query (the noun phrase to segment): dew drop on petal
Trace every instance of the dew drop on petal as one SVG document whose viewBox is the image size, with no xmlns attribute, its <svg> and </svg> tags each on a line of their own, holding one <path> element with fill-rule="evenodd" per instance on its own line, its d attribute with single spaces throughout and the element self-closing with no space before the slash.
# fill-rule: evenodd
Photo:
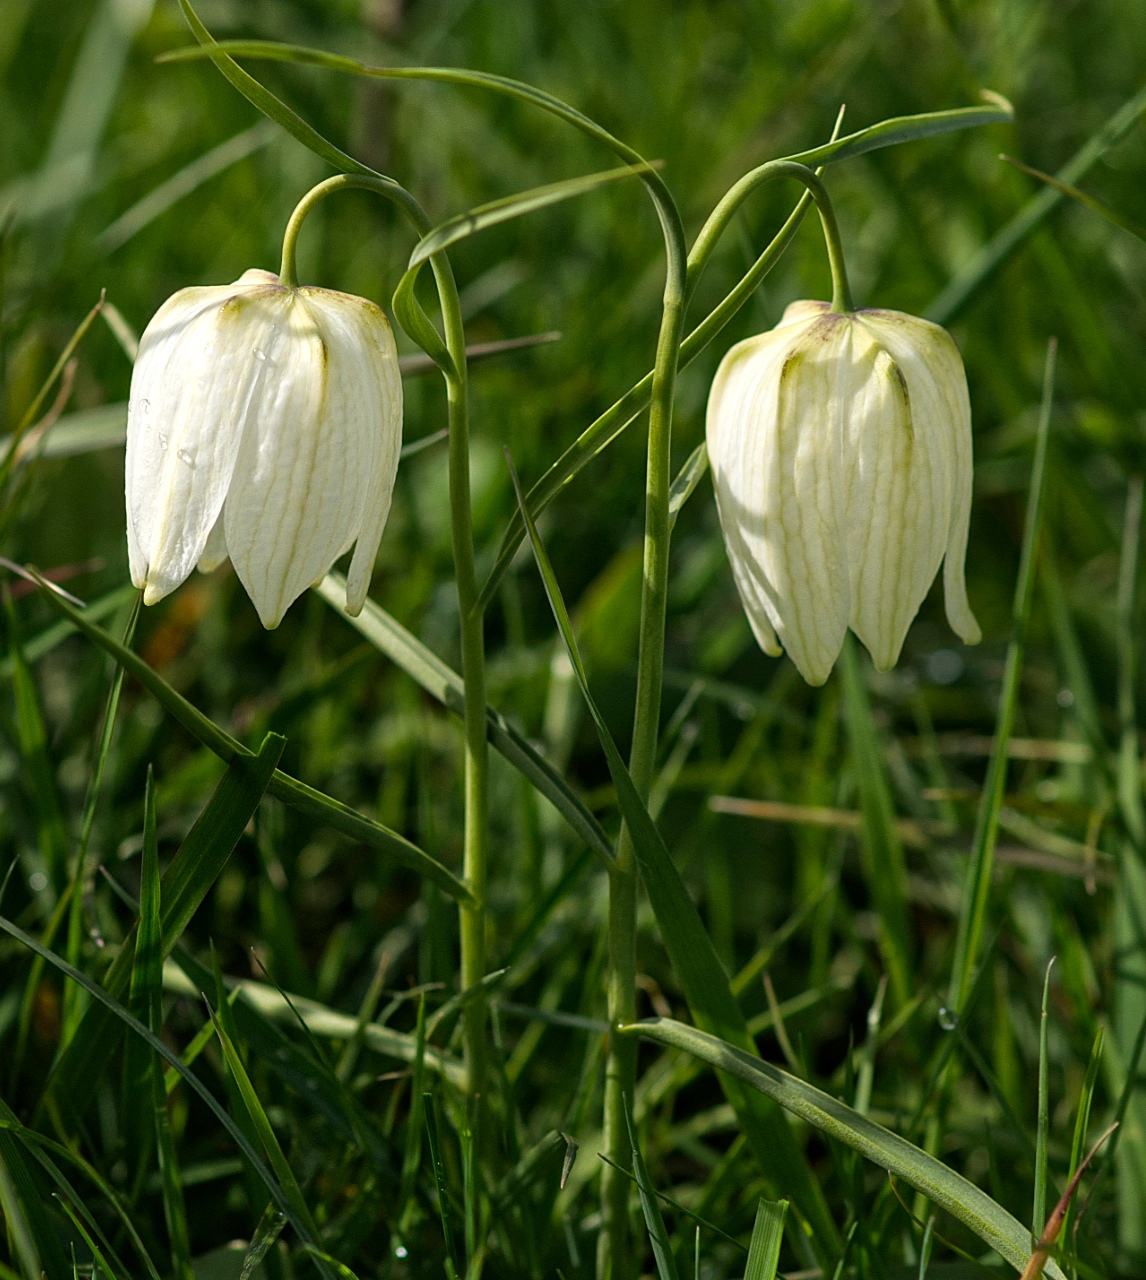
<svg viewBox="0 0 1146 1280">
<path fill-rule="evenodd" d="M 147 414 L 150 410 L 150 401 L 146 398 L 142 398 L 139 402 L 139 411 L 144 414 Z"/>
<path fill-rule="evenodd" d="M 266 356 L 265 352 L 260 349 L 255 348 L 254 353 L 254 357 L 260 361 L 266 361 Z"/>
<path fill-rule="evenodd" d="M 177 458 L 190 467 L 194 467 L 194 460 L 190 452 L 185 449 L 179 449 L 177 452 Z"/>
<path fill-rule="evenodd" d="M 168 447 L 168 436 L 164 433 L 160 432 L 158 436 L 159 443 L 161 450 L 166 450 Z"/>
</svg>

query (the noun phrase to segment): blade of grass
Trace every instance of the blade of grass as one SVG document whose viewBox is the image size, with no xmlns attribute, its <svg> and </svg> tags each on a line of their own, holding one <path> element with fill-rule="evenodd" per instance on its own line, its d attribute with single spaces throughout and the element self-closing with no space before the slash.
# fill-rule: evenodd
<svg viewBox="0 0 1146 1280">
<path fill-rule="evenodd" d="M 462 1273 L 456 1247 L 452 1210 L 442 1153 L 433 1094 L 427 1090 L 423 1097 L 425 1122 L 433 1175 L 437 1192 L 440 1218 L 447 1258 L 446 1269 L 450 1280 L 460 1280 Z"/>
<path fill-rule="evenodd" d="M 1048 1006 L 1050 977 L 1054 962 L 1053 956 L 1047 966 L 1044 982 L 1040 1021 L 1036 1148 L 1032 1219 L 1032 1237 L 1037 1240 L 1041 1237 L 1046 1221 L 1047 1164 L 1047 1148 L 1049 1136 L 1049 1120 L 1050 1106 L 1049 1099 Z"/>
<path fill-rule="evenodd" d="M 82 942 L 83 908 L 89 878 L 87 858 L 96 809 L 108 757 L 110 752 L 124 676 L 123 668 L 116 666 L 105 710 L 94 766 L 86 795 L 75 862 L 69 911 L 66 956 L 69 962 L 78 967 Z M 74 988 L 65 987 L 61 1034 L 61 1045 L 66 1045 L 77 1026 L 82 1011 Z M 125 647 L 131 645 L 143 598 L 137 595 L 126 625 L 123 640 Z"/>
<path fill-rule="evenodd" d="M 214 793 L 162 876 L 162 951 L 167 957 L 225 864 L 258 805 L 286 741 L 279 735 L 268 734 L 257 757 L 239 757 L 232 761 Z M 64 1108 L 81 1113 L 90 1100 L 103 1067 L 118 1042 L 119 1032 L 114 1013 L 102 1006 L 88 1008 L 74 1036 L 56 1062 L 47 1086 Z M 134 928 L 103 979 L 109 997 L 123 996 L 129 985 L 135 939 Z"/>
<path fill-rule="evenodd" d="M 956 275 L 925 311 L 925 317 L 939 324 L 948 324 L 1005 259 L 1040 225 L 1065 197 L 1061 191 L 1047 187 L 1026 204 Z M 1095 163 L 1134 128 L 1146 108 L 1146 88 L 1143 88 L 1114 113 L 1055 175 L 1062 183 L 1073 184 L 1083 177 Z"/>
<path fill-rule="evenodd" d="M 783 1200 L 772 1202 L 761 1198 L 758 1204 L 750 1245 L 744 1280 L 776 1280 L 788 1202 Z"/>
<path fill-rule="evenodd" d="M 448 868 L 397 833 L 276 768 L 266 788 L 269 793 L 297 811 L 329 825 L 345 835 L 375 849 L 424 876 L 458 900 L 469 901 L 472 896 L 467 886 Z M 243 758 L 252 759 L 252 752 L 196 709 L 136 653 L 123 645 L 48 588 L 41 577 L 34 575 L 46 591 L 46 596 L 78 630 L 110 654 L 129 674 L 133 675 L 188 732 L 228 764 Z"/>
<path fill-rule="evenodd" d="M 734 1075 L 750 1087 L 768 1095 L 818 1131 L 852 1149 L 916 1189 L 958 1219 L 1019 1271 L 1030 1257 L 1030 1232 L 1017 1219 L 971 1182 L 919 1148 L 817 1088 L 715 1036 L 669 1019 L 650 1019 L 625 1030 L 691 1054 L 720 1070 Z M 1047 1269 L 1056 1280 L 1064 1280 L 1062 1270 L 1052 1260 Z"/>
<path fill-rule="evenodd" d="M 679 1280 L 678 1270 L 655 1190 L 651 1181 L 637 1138 L 630 1105 L 626 1097 L 625 1102 L 625 1116 L 632 1151 L 633 1171 L 638 1188 L 642 1210 L 660 1280 Z"/>
<path fill-rule="evenodd" d="M 1100 1026 L 1096 1034 L 1086 1074 L 1079 1097 L 1072 1140 L 1068 1180 L 1074 1178 L 1084 1151 L 1094 1093 L 1102 1060 L 1102 1050 L 1105 1028 Z M 1073 1205 L 1073 1199 L 1064 1218 L 1062 1233 L 1064 1239 L 1069 1239 L 1069 1228 Z"/>
<path fill-rule="evenodd" d="M 902 843 L 897 825 L 883 748 L 873 718 L 866 683 L 855 642 L 850 633 L 845 638 L 841 654 L 840 671 L 845 718 L 862 817 L 860 845 L 865 881 L 880 919 L 880 947 L 896 1007 L 902 1007 L 911 999 L 913 963 L 910 923 L 907 904 L 906 873 Z"/>
<path fill-rule="evenodd" d="M 732 1040 L 750 1053 L 757 1051 L 726 973 L 677 868 L 638 793 L 588 685 L 587 676 L 560 588 L 524 498 L 519 479 L 509 460 L 519 506 L 549 603 L 607 762 L 625 822 L 631 830 L 641 875 L 659 925 L 662 938 L 696 1022 Z M 759 1108 L 750 1094 L 722 1076 L 721 1083 L 768 1178 L 789 1189 L 802 1214 L 812 1226 L 814 1245 L 823 1262 L 838 1255 L 838 1237 L 822 1191 L 782 1114 L 773 1107 Z"/>
<path fill-rule="evenodd" d="M 972 981 L 986 919 L 999 817 L 1006 786 L 1008 750 L 1020 688 L 1026 637 L 1033 597 L 1034 571 L 1042 514 L 1042 499 L 1053 397 L 1057 345 L 1053 337 L 1047 347 L 1035 453 L 1033 460 L 1021 555 L 1014 597 L 1011 638 L 1008 647 L 991 757 L 976 819 L 971 855 L 962 895 L 960 917 L 947 1004 L 956 1017 L 962 1010 Z"/>
<path fill-rule="evenodd" d="M 464 712 L 464 692 L 462 678 L 369 598 L 357 618 L 345 614 L 345 577 L 330 572 L 314 590 L 372 644 L 448 710 L 460 718 Z M 576 834 L 587 843 L 598 859 L 609 865 L 613 857 L 611 844 L 602 827 L 561 775 L 494 708 L 486 708 L 491 745 L 531 783 L 558 810 Z"/>
</svg>

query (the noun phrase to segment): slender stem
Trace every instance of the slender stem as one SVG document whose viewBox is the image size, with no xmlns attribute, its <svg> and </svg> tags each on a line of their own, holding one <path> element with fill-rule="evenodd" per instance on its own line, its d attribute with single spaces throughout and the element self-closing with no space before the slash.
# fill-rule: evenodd
<svg viewBox="0 0 1146 1280">
<path fill-rule="evenodd" d="M 787 177 L 801 182 L 807 189 L 817 206 L 825 239 L 833 283 L 832 311 L 844 313 L 854 310 L 837 220 L 829 194 L 818 173 L 798 162 L 778 159 L 762 165 L 743 176 L 726 194 L 717 205 L 699 233 L 689 254 L 686 293 L 690 297 L 721 235 L 747 197 L 763 184 Z"/>
<path fill-rule="evenodd" d="M 452 539 L 461 628 L 462 669 L 465 701 L 464 728 L 465 751 L 464 782 L 465 816 L 463 876 L 473 900 L 460 906 L 461 989 L 469 989 L 485 976 L 484 907 L 488 862 L 488 775 L 483 616 L 479 607 L 474 552 L 469 471 L 468 384 L 463 320 L 456 284 L 448 259 L 443 251 L 430 259 L 436 283 L 451 367 L 442 369 L 446 385 L 449 434 L 449 485 Z M 422 237 L 431 229 L 431 222 L 415 198 L 391 178 L 341 173 L 318 184 L 301 199 L 290 217 L 284 236 L 280 281 L 288 287 L 297 287 L 295 253 L 299 231 L 307 216 L 322 199 L 336 191 L 355 188 L 374 191 L 395 203 Z M 480 998 L 467 1001 L 464 1012 L 464 1037 L 468 1084 L 472 1095 L 483 1093 L 487 1057 L 485 1041 L 486 1007 Z"/>
<path fill-rule="evenodd" d="M 655 766 L 661 701 L 670 541 L 669 510 L 672 408 L 683 328 L 685 273 L 684 239 L 668 238 L 668 270 L 651 394 L 646 479 L 646 514 L 637 689 L 630 771 L 640 797 L 647 800 Z M 598 1249 L 597 1280 L 621 1280 L 634 1269 L 628 1242 L 629 1178 L 622 1172 L 631 1164 L 631 1149 L 625 1114 L 625 1096 L 632 1097 L 636 1081 L 636 1046 L 632 1037 L 612 1035 L 606 1069 L 604 1124 L 604 1149 L 612 1163 L 602 1171 L 602 1227 Z M 636 913 L 638 878 L 634 848 L 627 828 L 622 828 L 614 868 L 610 871 L 608 1003 L 608 1022 L 613 1029 L 636 1018 Z"/>
</svg>

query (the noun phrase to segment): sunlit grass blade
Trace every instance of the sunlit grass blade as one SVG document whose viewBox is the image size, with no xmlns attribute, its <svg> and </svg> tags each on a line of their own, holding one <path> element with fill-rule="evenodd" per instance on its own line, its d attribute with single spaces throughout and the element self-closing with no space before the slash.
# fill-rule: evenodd
<svg viewBox="0 0 1146 1280">
<path fill-rule="evenodd" d="M 38 839 L 44 874 L 53 900 L 63 891 L 67 878 L 67 865 L 71 844 L 48 745 L 48 735 L 35 682 L 24 660 L 18 616 L 9 597 L 5 603 L 8 626 L 8 645 L 16 719 L 16 727 L 19 749 L 38 816 Z"/>
<path fill-rule="evenodd" d="M 627 1098 L 625 1104 L 625 1116 L 632 1151 L 633 1171 L 638 1187 L 641 1206 L 653 1253 L 659 1280 L 680 1280 L 674 1255 L 654 1188 L 639 1145 L 633 1121 L 631 1108 Z"/>
<path fill-rule="evenodd" d="M 66 1200 L 55 1192 L 55 1198 L 66 1215 L 80 1235 L 92 1255 L 95 1275 L 101 1274 L 109 1280 L 129 1280 L 128 1274 L 120 1268 L 109 1263 L 103 1251 L 88 1230 L 86 1225 Z"/>
<path fill-rule="evenodd" d="M 0 1128 L 14 1134 L 41 1166 L 62 1194 L 66 1195 L 74 1205 L 87 1215 L 84 1201 L 52 1158 L 67 1162 L 81 1172 L 89 1182 L 97 1188 L 106 1203 L 116 1215 L 120 1226 L 130 1241 L 151 1280 L 160 1280 L 159 1274 L 119 1196 L 100 1173 L 78 1153 L 38 1132 L 23 1125 L 7 1105 L 0 1099 Z M 97 1222 L 88 1215 L 88 1224 L 102 1240 L 105 1251 L 115 1257 L 114 1252 Z"/>
<path fill-rule="evenodd" d="M 128 988 L 127 1009 L 157 1035 L 161 1031 L 157 1015 L 162 999 L 162 928 L 160 910 L 160 887 L 154 778 L 149 768 L 144 795 L 144 823 L 141 874 L 140 912 Z M 153 1117 L 137 1101 L 149 1097 L 152 1061 L 151 1051 L 143 1041 L 130 1037 L 123 1048 L 123 1123 L 129 1158 L 134 1164 L 134 1188 L 137 1192 L 144 1176 L 153 1130 Z"/>
<path fill-rule="evenodd" d="M 457 1251 L 452 1203 L 449 1193 L 433 1094 L 427 1091 L 423 1098 L 425 1123 L 433 1176 L 437 1192 L 439 1212 L 446 1253 L 446 1268 L 450 1280 L 460 1280 L 464 1274 Z"/>
<path fill-rule="evenodd" d="M 928 307 L 925 316 L 936 323 L 947 324 L 1000 265 L 1057 206 L 1065 197 L 1061 191 L 1048 186 L 1030 201 L 972 257 Z M 1143 88 L 1114 113 L 1058 171 L 1055 177 L 1063 183 L 1074 184 L 1114 146 L 1131 132 L 1146 109 L 1146 88 Z"/>
<path fill-rule="evenodd" d="M 916 1146 L 815 1087 L 710 1034 L 669 1019 L 651 1019 L 628 1029 L 658 1043 L 688 1052 L 765 1094 L 825 1135 L 854 1150 L 925 1195 L 964 1224 L 1019 1271 L 1027 1264 L 1031 1251 L 1030 1230 L 974 1184 Z M 1062 1270 L 1052 1260 L 1046 1269 L 1057 1280 L 1064 1280 Z"/>
<path fill-rule="evenodd" d="M 1105 1028 L 1100 1026 L 1096 1034 L 1083 1084 L 1079 1096 L 1072 1139 L 1068 1180 L 1073 1178 L 1083 1156 L 1089 1126 L 1092 1102 L 1101 1064 Z M 1070 1240 L 1069 1226 L 1073 1207 L 1073 1199 L 1064 1217 L 1062 1235 L 1064 1239 Z"/>
<path fill-rule="evenodd" d="M 353 839 L 374 848 L 425 876 L 453 897 L 467 902 L 471 897 L 468 887 L 450 870 L 408 840 L 339 801 L 276 769 L 267 786 L 268 792 L 292 808 L 325 823 Z M 250 751 L 198 710 L 140 657 L 48 588 L 45 594 L 76 628 L 111 655 L 129 674 L 133 675 L 188 732 L 226 762 L 253 758 Z"/>
<path fill-rule="evenodd" d="M 1032 1221 L 1032 1234 L 1035 1239 L 1041 1237 L 1046 1221 L 1047 1165 L 1050 1116 L 1049 1086 L 1048 1009 L 1050 978 L 1054 960 L 1053 956 L 1047 967 L 1043 990 L 1040 1021 L 1036 1142 Z"/>
<path fill-rule="evenodd" d="M 304 1224 L 309 1235 L 316 1239 L 317 1231 L 306 1198 L 284 1153 L 233 1041 L 227 1033 L 215 1011 L 211 1010 L 210 1016 L 222 1048 L 228 1070 L 234 1078 L 250 1119 L 271 1168 L 296 1218 Z"/>
<path fill-rule="evenodd" d="M 116 666 L 107 701 L 94 765 L 86 794 L 74 864 L 71 898 L 69 909 L 66 959 L 78 967 L 82 940 L 84 900 L 88 885 L 87 856 L 105 769 L 111 748 L 124 676 L 124 668 Z M 65 992 L 60 1044 L 66 1044 L 74 1032 L 81 1010 L 74 988 L 66 987 Z M 125 646 L 131 645 L 143 598 L 137 594 L 125 628 L 123 640 Z"/>
<path fill-rule="evenodd" d="M 904 1005 L 911 998 L 913 963 L 910 922 L 907 908 L 906 869 L 882 745 L 873 719 L 866 682 L 854 639 L 849 633 L 844 640 L 839 666 L 845 718 L 862 814 L 860 845 L 865 881 L 881 922 L 880 947 L 896 1007 Z"/>
<path fill-rule="evenodd" d="M 141 230 L 211 178 L 267 145 L 277 134 L 269 121 L 260 121 L 207 151 L 154 188 L 114 220 L 96 237 L 95 247 L 104 253 L 110 253 L 121 247 Z"/>
<path fill-rule="evenodd" d="M 880 981 L 876 996 L 868 1012 L 866 1037 L 859 1057 L 854 1098 L 854 1108 L 860 1115 L 868 1115 L 874 1079 L 875 1058 L 878 1047 L 884 1000 L 887 987 L 887 978 L 885 974 Z"/>
<path fill-rule="evenodd" d="M 143 1038 L 161 1058 L 174 1068 L 210 1111 L 242 1153 L 253 1165 L 272 1197 L 288 1217 L 304 1242 L 310 1238 L 307 1228 L 294 1212 L 281 1189 L 245 1136 L 211 1092 L 165 1043 L 129 1013 L 109 992 L 38 942 L 5 917 L 0 916 L 0 929 L 42 958 L 65 977 L 83 986 L 96 1002 L 134 1034 Z M 0 1134 L 0 1142 L 6 1136 Z"/>
<path fill-rule="evenodd" d="M 509 462 L 518 502 L 550 606 L 608 765 L 624 820 L 631 832 L 641 875 L 660 928 L 661 936 L 696 1021 L 753 1053 L 756 1048 L 725 971 L 684 883 L 636 788 L 589 688 L 587 676 L 561 590 L 528 508 L 516 472 Z M 838 1253 L 838 1237 L 821 1190 L 783 1117 L 776 1108 L 755 1106 L 753 1096 L 722 1076 L 721 1082 L 755 1153 L 769 1177 L 787 1189 L 810 1224 L 817 1252 L 825 1260 Z"/>
<path fill-rule="evenodd" d="M 8 1133 L 0 1133 L 0 1202 L 16 1259 L 24 1272 L 25 1280 L 40 1280 L 45 1273 L 54 1280 L 67 1274 L 66 1264 L 53 1223 L 46 1216 L 41 1195 L 15 1143 Z"/>
<path fill-rule="evenodd" d="M 596 190 L 616 182 L 653 171 L 657 166 L 654 162 L 642 163 L 585 175 L 545 185 L 479 205 L 440 224 L 422 238 L 411 252 L 407 268 L 413 268 L 428 261 L 431 256 L 464 239 L 488 228 Z"/>
<path fill-rule="evenodd" d="M 963 889 L 959 923 L 947 1004 L 956 1015 L 961 1012 L 971 985 L 986 919 L 999 817 L 1005 789 L 1008 764 L 1008 747 L 1013 727 L 1020 688 L 1026 639 L 1034 591 L 1035 565 L 1042 519 L 1042 500 L 1053 398 L 1057 345 L 1053 338 L 1047 348 L 1035 451 L 1030 482 L 1021 555 L 1014 596 L 1011 639 L 1008 648 L 990 762 L 979 805 L 968 869 Z"/>
<path fill-rule="evenodd" d="M 287 1222 L 286 1217 L 272 1204 L 268 1204 L 251 1239 L 243 1259 L 239 1280 L 249 1280 L 278 1239 Z"/>
<path fill-rule="evenodd" d="M 783 1200 L 773 1202 L 761 1199 L 758 1206 L 751 1239 L 744 1280 L 775 1280 L 778 1267 L 788 1202 Z"/>
<path fill-rule="evenodd" d="M 346 582 L 342 575 L 330 572 L 314 590 L 368 640 L 448 710 L 460 717 L 464 707 L 464 689 L 462 678 L 384 610 L 369 599 L 358 617 L 350 617 L 344 613 Z M 608 865 L 613 857 L 611 844 L 603 828 L 563 777 L 508 721 L 492 708 L 487 708 L 487 721 L 491 745 L 531 783 L 552 804 L 597 857 Z"/>
<path fill-rule="evenodd" d="M 671 533 L 682 508 L 695 491 L 708 468 L 708 460 L 706 444 L 702 442 L 695 448 L 674 479 L 670 490 L 668 507 L 669 529 Z"/>
<path fill-rule="evenodd" d="M 229 857 L 259 803 L 284 746 L 284 738 L 269 733 L 257 757 L 242 757 L 234 760 L 162 877 L 161 923 L 163 956 L 168 956 Z M 48 1085 L 63 1107 L 82 1111 L 97 1084 L 101 1068 L 115 1047 L 119 1036 L 114 1013 L 102 1004 L 89 1007 L 71 1041 L 58 1058 Z M 103 979 L 107 993 L 113 998 L 125 994 L 129 984 L 135 940 L 133 930 Z"/>
</svg>

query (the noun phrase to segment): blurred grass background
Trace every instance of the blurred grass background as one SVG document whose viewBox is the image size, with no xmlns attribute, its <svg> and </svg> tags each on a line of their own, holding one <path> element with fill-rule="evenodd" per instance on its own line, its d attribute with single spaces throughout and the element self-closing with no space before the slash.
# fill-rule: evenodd
<svg viewBox="0 0 1146 1280">
<path fill-rule="evenodd" d="M 921 1106 L 948 973 L 967 847 L 1000 687 L 1047 337 L 1061 340 L 1040 568 L 990 918 L 989 975 L 955 1053 L 961 1068 L 939 1154 L 1029 1221 L 1041 978 L 1051 955 L 1051 1188 L 1063 1186 L 1076 1104 L 1098 1025 L 1109 1025 L 1095 1115 L 1113 1109 L 1146 1002 L 1140 928 L 1114 918 L 1135 879 L 1137 769 L 1113 784 L 1108 752 L 1136 747 L 1134 650 L 1143 611 L 1115 609 L 1128 480 L 1142 470 L 1146 252 L 1142 243 L 1068 201 L 1000 266 L 951 321 L 971 382 L 978 464 L 967 581 L 985 642 L 966 651 L 947 630 L 937 590 L 925 605 L 894 673 L 866 675 L 896 808 L 905 820 L 915 1000 L 887 1010 L 871 1110 L 894 1128 Z M 747 167 L 824 141 L 843 102 L 850 130 L 888 116 L 969 104 L 987 87 L 1015 102 L 1016 122 L 873 153 L 829 171 L 857 303 L 920 312 L 1039 187 L 996 159 L 1001 150 L 1052 173 L 1143 83 L 1146 25 L 1132 0 L 625 0 L 550 6 L 510 0 L 204 0 L 199 12 L 214 32 L 312 44 L 374 62 L 459 64 L 521 78 L 566 98 L 663 166 L 691 233 Z M 207 64 L 155 66 L 155 55 L 190 41 L 173 0 L 1 0 L 0 13 L 2 280 L 0 403 L 11 430 L 101 287 L 137 333 L 172 291 L 277 266 L 282 229 L 296 199 L 327 170 L 259 117 Z M 670 608 L 662 827 L 731 973 L 745 965 L 812 899 L 763 964 L 786 1018 L 782 1045 L 757 971 L 743 989 L 767 1058 L 786 1054 L 831 1092 L 843 1092 L 849 1039 L 859 1043 L 882 970 L 871 889 L 853 830 L 717 813 L 715 794 L 852 811 L 859 803 L 837 679 L 814 691 L 757 650 L 736 600 L 706 479 L 677 523 Z M 460 860 L 460 736 L 455 725 L 315 596 L 268 636 L 229 569 L 193 581 L 141 618 L 135 645 L 185 696 L 252 745 L 271 727 L 287 736 L 286 768 L 414 838 L 453 866 Z M 481 365 L 473 373 L 474 492 L 479 565 L 487 570 L 513 502 L 502 445 L 529 483 L 651 364 L 663 275 L 658 227 L 637 185 L 622 184 L 485 233 L 452 251 L 471 342 L 560 330 L 561 341 Z M 491 958 L 517 961 L 500 993 L 506 1084 L 516 1109 L 507 1154 L 559 1127 L 585 1145 L 556 1210 L 539 1201 L 535 1274 L 590 1274 L 601 1054 L 603 1012 L 600 873 L 589 866 L 563 894 L 521 956 L 514 940 L 580 853 L 561 824 L 495 759 Z M 265 979 L 355 1015 L 384 955 L 386 991 L 454 981 L 454 916 L 434 889 L 266 801 L 257 836 L 244 837 L 187 937 L 202 956 L 212 939 L 226 974 Z M 524 107 L 438 86 L 372 84 L 263 63 L 256 73 L 330 139 L 411 188 L 436 220 L 490 198 L 605 165 L 590 143 Z M 598 458 L 545 515 L 542 527 L 617 742 L 627 742 L 634 686 L 645 441 L 638 425 Z M 427 1180 L 402 1231 L 391 1217 L 394 1168 L 379 1173 L 251 1049 L 251 1069 L 343 1260 L 366 1274 L 440 1274 L 442 1247 Z M 489 616 L 490 698 L 566 769 L 607 824 L 616 824 L 614 797 L 530 562 L 520 557 Z M 68 587 L 90 601 L 126 582 L 121 448 L 39 461 L 6 530 L 6 557 L 74 571 Z M 745 1241 L 762 1183 L 711 1083 L 662 1073 L 650 1049 L 638 1109 L 653 1175 L 674 1197 Z M 156 768 L 162 856 L 176 847 L 222 771 L 129 682 L 91 845 L 113 878 L 137 894 L 144 772 Z M 403 464 L 372 595 L 452 665 L 458 664 L 444 450 L 431 448 Z M 410 236 L 383 204 L 356 192 L 322 204 L 302 235 L 300 278 L 387 302 L 410 248 Z M 71 638 L 35 666 L 53 788 L 69 829 L 79 819 L 109 678 L 105 658 Z M 790 300 L 829 293 L 821 234 L 811 219 L 750 304 L 681 378 L 673 453 L 681 463 L 702 437 L 706 386 L 728 344 L 774 323 Z M 1099 1275 L 1141 1275 L 1146 1264 L 1146 1133 L 1131 1106 L 1115 1163 L 1099 1181 L 1076 1243 Z M 259 1213 L 226 1144 L 184 1099 L 175 1112 L 195 1255 L 251 1234 Z M 40 886 L 43 787 L 28 772 L 11 697 L 0 710 L 1 841 L 17 864 L 4 912 L 42 930 L 54 904 Z M 29 994 L 27 953 L 1 943 L 5 1097 L 28 1116 L 60 1035 L 60 986 L 47 977 Z M 868 1276 L 910 1265 L 919 1232 L 870 1171 L 866 1181 L 818 1138 L 810 1146 L 839 1222 L 861 1221 L 850 1261 Z M 785 217 L 795 193 L 769 186 L 747 206 L 701 284 L 695 318 L 724 295 Z M 83 342 L 68 414 L 126 401 L 131 365 L 102 323 Z M 1140 220 L 1146 141 L 1140 122 L 1080 184 Z M 409 1094 L 373 1056 L 352 1079 L 401 1164 Z M 121 1188 L 126 1177 L 118 1085 L 108 1082 L 82 1136 L 84 1154 Z M 649 1011 L 683 1008 L 650 915 L 640 940 Z M 407 379 L 406 440 L 437 432 L 445 418 L 437 379 Z M 158 1189 L 147 1183 L 134 1201 L 138 1228 L 159 1259 L 167 1248 Z M 125 910 L 97 878 L 89 921 L 110 945 L 123 938 Z M 710 1232 L 703 1243 L 705 1274 L 738 1275 L 744 1256 Z M 167 1025 L 182 1044 L 202 1022 L 196 1000 L 173 994 Z M 40 601 L 22 595 L 13 609 L 25 637 L 54 620 Z M 511 1241 L 490 1274 L 531 1274 Z M 523 1006 L 575 1016 L 561 1025 L 523 1018 Z M 412 1030 L 415 1001 L 392 1011 L 394 1026 Z"/>
</svg>

